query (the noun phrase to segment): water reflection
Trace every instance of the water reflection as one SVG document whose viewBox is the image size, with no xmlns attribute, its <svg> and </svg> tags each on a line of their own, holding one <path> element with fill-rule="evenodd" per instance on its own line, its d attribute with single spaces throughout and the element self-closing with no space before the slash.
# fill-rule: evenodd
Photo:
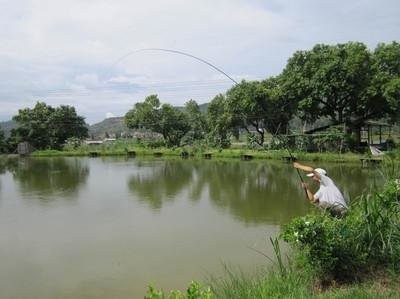
<svg viewBox="0 0 400 299">
<path fill-rule="evenodd" d="M 285 222 L 295 216 L 304 214 L 309 208 L 301 197 L 301 191 L 298 187 L 298 180 L 294 171 L 288 171 L 287 165 L 277 164 L 254 163 L 211 161 L 166 161 L 156 166 L 149 164 L 138 164 L 140 171 L 136 174 L 131 176 L 128 181 L 128 186 L 132 193 L 138 196 L 139 200 L 147 203 L 154 210 L 161 209 L 164 202 L 175 200 L 180 192 L 186 189 L 189 199 L 197 202 L 206 191 L 213 205 L 224 211 L 228 212 L 238 219 L 248 224 L 261 223 L 278 223 Z"/>
<path fill-rule="evenodd" d="M 261 223 L 280 223 L 285 222 L 295 216 L 305 214 L 309 207 L 307 206 L 299 193 L 298 182 L 292 171 L 288 171 L 287 165 L 268 163 L 218 162 L 210 163 L 200 169 L 198 175 L 199 179 L 196 183 L 198 189 L 208 190 L 212 203 L 222 209 L 227 211 L 236 218 L 248 224 Z"/>
<path fill-rule="evenodd" d="M 6 158 L 0 157 L 0 174 L 4 174 L 6 170 Z"/>
<path fill-rule="evenodd" d="M 36 196 L 46 200 L 51 200 L 55 199 L 54 195 L 65 197 L 70 197 L 74 196 L 80 187 L 85 184 L 89 173 L 89 169 L 82 159 L 70 158 L 20 158 L 18 159 L 8 159 L 6 166 L 7 170 L 13 175 L 14 179 L 19 185 L 20 191 L 23 195 Z"/>
<path fill-rule="evenodd" d="M 128 187 L 131 192 L 137 195 L 140 201 L 147 203 L 154 210 L 159 210 L 165 201 L 170 201 L 174 199 L 176 195 L 184 189 L 192 180 L 192 165 L 183 161 L 163 161 L 159 163 L 144 163 L 139 161 L 136 166 L 140 171 L 136 174 L 131 176 L 128 180 Z"/>
<path fill-rule="evenodd" d="M 0 175 L 4 174 L 6 171 L 6 159 L 5 157 L 1 157 L 0 155 Z M 2 187 L 2 182 L 0 177 L 0 191 Z"/>
<path fill-rule="evenodd" d="M 158 210 L 162 208 L 164 202 L 175 200 L 180 192 L 186 191 L 189 199 L 197 201 L 206 193 L 212 204 L 222 211 L 230 213 L 234 217 L 247 224 L 268 223 L 282 224 L 287 222 L 295 216 L 304 215 L 310 210 L 310 206 L 301 187 L 298 175 L 291 165 L 274 161 L 252 162 L 228 161 L 189 161 L 160 161 L 157 165 L 137 163 L 140 171 L 129 178 L 128 185 L 131 192 L 138 196 L 139 200 L 147 203 L 151 209 Z M 353 199 L 362 193 L 362 191 L 381 182 L 377 174 L 353 165 L 326 164 L 317 166 L 326 168 L 330 175 L 348 198 Z M 309 183 L 314 191 L 319 187 L 304 175 L 305 181 Z"/>
</svg>

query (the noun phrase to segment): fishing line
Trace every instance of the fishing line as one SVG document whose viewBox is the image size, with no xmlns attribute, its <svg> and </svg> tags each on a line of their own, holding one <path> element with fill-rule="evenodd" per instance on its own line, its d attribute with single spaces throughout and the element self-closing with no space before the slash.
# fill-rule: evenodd
<svg viewBox="0 0 400 299">
<path fill-rule="evenodd" d="M 148 51 L 158 51 L 170 53 L 177 54 L 192 58 L 205 64 L 211 67 L 232 81 L 233 83 L 237 84 L 239 83 L 222 70 L 216 66 L 209 62 L 201 58 L 185 52 L 171 49 L 159 48 L 142 48 L 144 49 L 140 49 L 133 51 L 132 51 L 124 55 L 115 61 L 111 66 L 111 68 L 115 67 L 118 63 L 129 56 L 134 54 L 136 53 Z"/>
</svg>

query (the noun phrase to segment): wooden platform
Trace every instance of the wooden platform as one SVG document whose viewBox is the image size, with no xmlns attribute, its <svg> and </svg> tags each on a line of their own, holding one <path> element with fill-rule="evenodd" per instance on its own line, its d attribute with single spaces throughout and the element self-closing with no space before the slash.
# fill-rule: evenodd
<svg viewBox="0 0 400 299">
<path fill-rule="evenodd" d="M 212 153 L 205 153 L 204 156 L 205 159 L 211 159 L 212 157 Z"/>
<path fill-rule="evenodd" d="M 89 154 L 90 157 L 96 157 L 100 156 L 100 152 L 94 151 L 90 151 Z"/>
<path fill-rule="evenodd" d="M 136 156 L 136 152 L 134 151 L 128 151 L 127 154 L 128 157 L 135 157 Z"/>
<path fill-rule="evenodd" d="M 255 157 L 252 155 L 246 154 L 242 154 L 244 155 L 241 155 L 241 159 L 244 160 L 249 161 L 247 160 L 251 160 Z"/>
<path fill-rule="evenodd" d="M 290 156 L 283 156 L 282 159 L 283 161 L 288 162 L 294 162 L 298 159 L 296 157 Z"/>
<path fill-rule="evenodd" d="M 365 167 L 371 165 L 375 165 L 380 163 L 384 160 L 380 157 L 366 157 L 364 158 L 360 158 L 361 163 L 363 167 Z"/>
</svg>

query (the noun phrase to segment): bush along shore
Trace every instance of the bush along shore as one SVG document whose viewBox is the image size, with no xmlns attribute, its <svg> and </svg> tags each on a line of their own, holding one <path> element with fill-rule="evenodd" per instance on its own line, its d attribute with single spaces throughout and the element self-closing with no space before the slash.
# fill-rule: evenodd
<svg viewBox="0 0 400 299">
<path fill-rule="evenodd" d="M 353 162 L 359 162 L 361 157 L 366 156 L 360 154 L 348 152 L 343 154 L 332 152 L 326 152 L 310 153 L 302 151 L 293 151 L 292 156 L 285 149 L 271 150 L 258 150 L 234 148 L 226 149 L 211 148 L 204 146 L 194 146 L 172 147 L 153 146 L 143 145 L 127 141 L 118 141 L 114 143 L 99 145 L 83 145 L 75 147 L 71 146 L 65 146 L 63 150 L 41 150 L 33 152 L 31 155 L 37 157 L 66 156 L 147 156 L 181 157 L 186 158 L 190 157 L 195 158 L 203 158 L 207 159 L 220 158 L 229 158 L 249 160 L 254 159 L 273 159 L 290 161 L 294 158 L 298 160 L 307 161 Z"/>
<path fill-rule="evenodd" d="M 341 218 L 334 218 L 324 211 L 316 210 L 311 214 L 293 220 L 283 228 L 279 238 L 272 241 L 276 255 L 276 266 L 250 276 L 227 269 L 225 278 L 212 279 L 204 285 L 192 281 L 186 292 L 175 291 L 165 292 L 150 286 L 145 298 L 151 299 L 168 298 L 279 298 L 400 298 L 400 180 L 393 175 L 399 175 L 398 166 L 386 167 L 386 175 L 391 176 L 381 190 L 369 194 L 365 194 L 353 201 L 345 217 Z M 278 247 L 281 241 L 287 242 L 292 248 L 290 256 L 284 260 Z"/>
</svg>

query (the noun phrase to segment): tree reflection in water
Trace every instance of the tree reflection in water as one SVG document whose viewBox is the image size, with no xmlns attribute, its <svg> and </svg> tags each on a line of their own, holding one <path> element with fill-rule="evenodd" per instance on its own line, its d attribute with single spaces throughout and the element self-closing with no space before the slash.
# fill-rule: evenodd
<svg viewBox="0 0 400 299">
<path fill-rule="evenodd" d="M 17 159 L 8 159 L 6 166 L 7 170 L 11 173 L 19 185 L 21 194 L 37 197 L 43 200 L 50 201 L 60 197 L 65 197 L 72 198 L 78 191 L 81 186 L 85 184 L 89 173 L 89 169 L 84 160 L 77 158 L 21 158 Z"/>
<path fill-rule="evenodd" d="M 132 193 L 137 194 L 140 201 L 148 203 L 151 209 L 158 210 L 162 208 L 163 202 L 171 201 L 174 200 L 178 193 L 182 191 L 192 180 L 192 165 L 186 161 L 167 161 L 169 160 L 158 163 L 138 163 L 137 166 L 140 171 L 136 174 L 131 176 L 128 181 L 128 188 Z"/>
<path fill-rule="evenodd" d="M 202 198 L 209 198 L 210 202 L 221 211 L 227 212 L 237 219 L 247 224 L 268 223 L 282 224 L 287 222 L 294 217 L 306 214 L 311 208 L 300 184 L 300 179 L 291 164 L 287 164 L 276 161 L 252 161 L 248 162 L 236 161 L 206 161 L 202 160 L 192 161 L 188 160 L 184 161 L 159 161 L 157 165 L 149 164 L 142 165 L 138 173 L 130 177 L 128 184 L 130 191 L 139 197 L 139 201 L 146 202 L 152 209 L 158 210 L 162 208 L 164 202 L 175 200 L 178 196 L 185 196 L 194 201 L 198 201 Z M 361 193 L 364 188 L 376 181 L 376 177 L 367 172 L 356 165 L 347 165 L 329 164 L 320 166 L 326 168 L 345 194 L 353 198 Z M 309 183 L 314 191 L 319 187 L 305 177 L 305 181 Z"/>
<path fill-rule="evenodd" d="M 257 162 L 253 163 L 234 161 L 225 162 L 221 161 L 187 161 L 166 161 L 156 166 L 150 164 L 141 166 L 141 171 L 129 178 L 128 185 L 131 192 L 138 196 L 140 201 L 147 202 L 152 209 L 161 209 L 164 202 L 175 200 L 181 192 L 186 191 L 190 200 L 198 201 L 205 193 L 213 205 L 224 211 L 228 212 L 236 218 L 249 224 L 262 223 L 279 223 L 284 222 L 294 216 L 303 214 L 307 211 L 308 206 L 298 189 L 298 179 L 293 171 L 289 170 L 287 164 L 270 164 Z"/>
</svg>

